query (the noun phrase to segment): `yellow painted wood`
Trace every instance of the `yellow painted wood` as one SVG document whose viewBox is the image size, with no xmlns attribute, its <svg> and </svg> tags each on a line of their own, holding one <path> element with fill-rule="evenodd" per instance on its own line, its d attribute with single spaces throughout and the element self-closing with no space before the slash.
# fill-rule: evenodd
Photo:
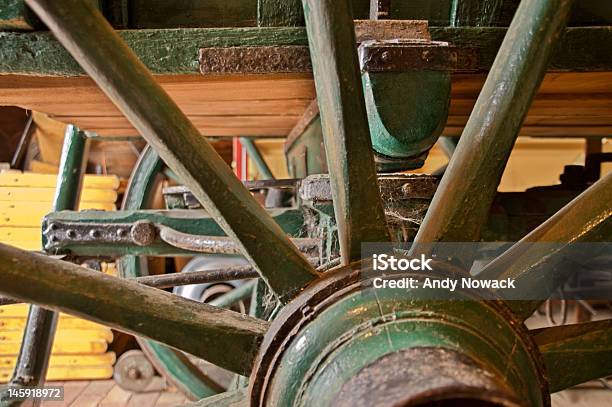
<svg viewBox="0 0 612 407">
<path fill-rule="evenodd" d="M 0 187 L 25 187 L 48 188 L 55 188 L 57 177 L 53 174 L 40 174 L 28 172 L 24 173 L 17 171 L 7 171 L 0 174 Z M 118 177 L 114 176 L 90 175 L 85 175 L 83 185 L 84 189 L 110 189 L 114 190 L 118 189 L 120 183 Z"/>
<path fill-rule="evenodd" d="M 91 366 L 95 367 L 100 366 L 113 365 L 116 360 L 116 356 L 114 352 L 106 352 L 108 353 L 94 355 L 88 354 L 60 355 L 52 355 L 50 359 L 50 366 L 55 367 L 77 366 L 82 367 L 87 366 Z M 0 369 L 10 369 L 14 368 L 17 358 L 16 354 L 15 356 L 0 356 Z"/>
<path fill-rule="evenodd" d="M 52 353 L 63 354 L 93 353 L 95 354 L 106 353 L 109 344 L 104 340 L 86 341 L 77 341 L 64 342 L 54 341 Z M 4 341 L 0 343 L 0 355 L 17 355 L 21 346 L 21 341 Z"/>
<path fill-rule="evenodd" d="M 62 366 L 58 367 L 54 366 L 50 366 L 47 375 L 47 380 L 51 381 L 70 380 L 90 380 L 107 379 L 111 378 L 113 374 L 113 367 L 109 365 L 107 366 L 101 366 L 93 367 L 87 366 L 83 367 L 77 366 L 67 366 L 69 367 Z M 6 383 L 10 378 L 12 374 L 12 369 L 0 369 L 0 383 Z"/>
<path fill-rule="evenodd" d="M 42 251 L 42 243 L 34 241 L 17 241 L 15 242 L 7 242 L 6 244 L 16 247 L 23 250 L 34 251 Z"/>
<path fill-rule="evenodd" d="M 51 212 L 51 203 L 38 202 L 34 203 L 30 202 L 20 202 L 0 201 L 0 226 L 31 227 L 40 227 L 42 220 L 47 214 Z M 104 210 L 108 211 L 115 210 L 117 206 L 113 203 L 95 202 L 83 202 L 80 206 L 79 210 Z"/>
<path fill-rule="evenodd" d="M 62 341 L 74 340 L 85 341 L 92 341 L 103 340 L 109 343 L 111 343 L 114 337 L 112 331 L 107 328 L 100 327 L 99 329 L 61 329 L 56 332 L 55 340 Z M 0 342 L 5 341 L 18 341 L 22 340 L 23 334 L 23 330 L 8 330 L 4 331 L 0 331 Z"/>
<path fill-rule="evenodd" d="M 32 160 L 30 164 L 30 170 L 35 173 L 56 174 L 57 174 L 59 170 L 59 166 L 54 164 L 48 163 L 42 161 L 36 160 Z"/>
<path fill-rule="evenodd" d="M 22 201 L 27 202 L 32 201 L 45 202 L 49 202 L 53 199 L 55 192 L 55 188 L 30 188 L 8 187 L 0 187 L 0 200 L 5 201 Z M 114 203 L 117 199 L 117 192 L 113 190 L 103 189 L 85 189 L 81 195 L 81 202 L 97 202 Z"/>
<path fill-rule="evenodd" d="M 104 326 L 92 322 L 76 318 L 66 318 L 62 316 L 58 323 L 58 330 L 65 329 L 96 329 Z M 26 318 L 25 317 L 4 317 L 0 318 L 0 330 L 4 331 L 9 330 L 17 330 L 24 331 Z"/>
<path fill-rule="evenodd" d="M 39 242 L 41 239 L 41 231 L 40 227 L 7 227 L 0 223 L 0 242 L 27 241 L 35 241 Z"/>
</svg>

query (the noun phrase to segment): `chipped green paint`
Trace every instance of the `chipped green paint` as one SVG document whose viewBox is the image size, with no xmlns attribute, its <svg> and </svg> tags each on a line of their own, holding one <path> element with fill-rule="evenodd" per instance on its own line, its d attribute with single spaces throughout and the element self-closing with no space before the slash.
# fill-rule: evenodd
<svg viewBox="0 0 612 407">
<path fill-rule="evenodd" d="M 523 0 L 508 31 L 458 144 L 415 240 L 420 243 L 478 241 L 495 195 L 501 177 L 525 116 L 545 74 L 551 54 L 565 26 L 573 2 L 569 0 Z"/>
<path fill-rule="evenodd" d="M 199 74 L 198 54 L 200 48 L 207 47 L 251 45 L 306 45 L 307 41 L 304 29 L 286 28 L 220 28 L 216 29 L 132 30 L 117 31 L 119 35 L 137 55 L 153 74 Z M 83 75 L 84 71 L 57 40 L 48 32 L 22 33 L 8 33 L 0 33 L 0 73 L 70 76 Z"/>
<path fill-rule="evenodd" d="M 152 210 L 124 210 L 111 212 L 105 211 L 89 211 L 77 212 L 63 211 L 50 214 L 43 220 L 42 231 L 46 230 L 49 224 L 56 222 L 67 222 L 101 224 L 131 224 L 135 222 L 144 220 L 159 225 L 163 225 L 183 233 L 206 236 L 226 236 L 225 232 L 212 217 L 202 210 L 172 210 L 168 211 Z M 81 256 L 120 256 L 127 255 L 192 256 L 196 253 L 176 248 L 156 239 L 154 243 L 148 246 L 140 246 L 136 244 L 114 243 L 60 243 L 53 245 L 54 251 L 63 253 L 67 252 Z M 299 237 L 303 224 L 303 216 L 301 210 L 295 209 L 268 209 L 268 213 L 280 226 L 286 234 Z M 43 235 L 43 244 L 48 244 L 47 239 Z"/>
<path fill-rule="evenodd" d="M 28 314 L 24 336 L 13 376 L 10 384 L 17 386 L 36 387 L 44 384 L 54 339 L 59 313 L 35 305 L 31 305 Z M 53 204 L 53 209 L 57 211 L 72 210 L 76 209 L 78 205 L 83 175 L 87 164 L 86 155 L 88 142 L 81 131 L 73 126 L 67 126 L 65 133 Z"/>
<path fill-rule="evenodd" d="M 373 148 L 379 154 L 395 158 L 411 158 L 429 150 L 434 144 L 444 128 L 448 114 L 451 87 L 450 72 L 423 71 L 421 72 L 407 72 L 363 73 L 362 77 Z"/>
<path fill-rule="evenodd" d="M 306 31 L 299 27 L 266 27 L 262 28 L 215 28 L 128 30 L 117 31 L 152 73 L 173 75 L 186 74 L 199 74 L 198 54 L 200 48 L 213 47 L 256 46 L 308 45 Z M 13 74 L 55 76 L 82 76 L 85 72 L 49 32 L 24 33 L 0 32 L 0 74 Z M 612 27 L 567 28 L 550 65 L 550 70 L 603 71 L 612 70 L 612 53 L 602 53 L 600 45 L 612 42 Z M 442 28 L 432 27 L 430 31 L 433 40 L 450 42 L 459 47 L 472 47 L 478 50 L 479 70 L 486 70 L 490 68 L 507 30 L 503 28 Z"/>
<path fill-rule="evenodd" d="M 412 349 L 435 348 L 458 352 L 477 361 L 490 377 L 494 377 L 501 394 L 510 394 L 530 406 L 546 406 L 548 399 L 539 364 L 525 329 L 514 321 L 505 308 L 494 302 L 470 300 L 470 293 L 455 293 L 465 300 L 449 301 L 450 295 L 446 290 L 435 291 L 437 300 L 425 300 L 421 298 L 433 296 L 429 290 L 426 295 L 418 289 L 373 289 L 371 280 L 377 273 L 369 274 L 365 272 L 351 284 L 334 286 L 334 276 L 309 288 L 302 296 L 282 310 L 271 326 L 260 348 L 260 362 L 268 350 L 279 358 L 272 369 L 255 370 L 250 379 L 256 383 L 250 390 L 257 389 L 256 398 L 252 396 L 250 405 L 255 407 L 271 405 L 344 406 L 354 405 L 339 397 L 348 382 L 361 372 L 366 371 L 383 358 Z M 386 398 L 383 404 L 397 402 L 405 390 L 419 385 L 420 377 L 402 387 L 392 381 L 397 377 L 382 369 L 379 373 L 375 369 L 369 370 L 383 382 L 379 387 L 392 390 L 382 392 Z M 308 325 L 291 327 L 289 322 L 284 330 L 278 321 L 288 320 L 290 312 L 297 312 L 302 308 L 312 310 L 308 317 Z M 281 347 L 268 346 L 274 334 L 281 335 L 290 330 L 291 334 Z M 326 299 L 309 305 L 307 298 L 315 293 Z M 256 382 L 267 373 L 266 382 L 260 390 Z M 461 394 L 455 387 L 447 397 L 452 398 L 452 393 Z M 343 270 L 334 274 L 335 278 L 349 271 Z M 428 390 L 434 391 L 436 385 L 432 382 Z M 361 271 L 367 270 L 368 266 L 361 264 Z M 379 405 L 372 401 L 367 405 Z"/>
<path fill-rule="evenodd" d="M 303 2 L 317 94 L 334 202 L 335 217 L 337 222 L 342 260 L 346 264 L 361 257 L 361 242 L 388 242 L 390 238 L 386 225 L 383 207 L 378 188 L 370 135 L 368 129 L 367 115 L 357 58 L 354 27 L 350 14 L 349 0 L 304 0 Z"/>
<path fill-rule="evenodd" d="M 207 140 L 203 140 L 199 131 L 155 80 L 146 67 L 104 20 L 102 15 L 92 7 L 78 0 L 65 0 L 60 3 L 49 0 L 25 0 L 47 25 L 62 44 L 74 55 L 78 56 L 80 63 L 96 83 L 154 148 L 162 159 L 185 184 L 208 212 L 231 238 L 235 240 L 244 255 L 261 274 L 281 301 L 288 301 L 306 285 L 319 276 L 304 256 L 235 175 Z"/>
<path fill-rule="evenodd" d="M 510 306 L 514 312 L 524 319 L 528 317 L 569 278 L 574 269 L 567 266 L 566 256 L 570 253 L 573 261 L 579 262 L 597 254 L 599 250 L 606 249 L 605 245 L 585 246 L 580 243 L 608 242 L 612 237 L 612 177 L 612 172 L 597 182 L 565 206 L 549 219 L 484 268 L 481 273 L 482 278 L 515 278 L 518 285 L 522 286 L 521 297 L 528 301 L 511 301 Z"/>
<path fill-rule="evenodd" d="M 532 332 L 535 340 L 543 357 L 549 380 L 550 392 L 556 392 L 592 380 L 612 375 L 612 320 L 601 321 L 539 329 Z"/>
<path fill-rule="evenodd" d="M 257 15 L 257 0 L 129 0 L 130 28 L 142 28 L 213 27 L 231 27 L 252 26 L 256 25 Z"/>
<path fill-rule="evenodd" d="M 188 357 L 181 352 L 177 350 L 154 341 L 137 337 L 137 341 L 144 352 L 151 360 L 156 361 L 155 365 L 159 372 L 168 382 L 173 384 L 192 399 L 199 399 L 216 394 L 219 390 L 216 385 L 208 377 L 189 361 Z M 155 198 L 153 194 L 156 189 L 158 177 L 164 167 L 163 163 L 153 148 L 147 144 L 135 166 L 126 191 L 122 207 L 123 210 L 135 210 L 147 208 Z M 137 277 L 148 275 L 148 270 L 146 258 L 133 256 L 124 256 L 118 262 L 120 276 L 124 278 Z"/>
<path fill-rule="evenodd" d="M 122 279 L 98 273 L 76 265 L 0 244 L 0 292 L 21 300 L 38 304 L 47 308 L 85 318 L 125 332 L 149 338 L 183 350 L 239 374 L 249 374 L 260 340 L 268 327 L 268 323 L 248 316 L 179 297 L 167 292 Z"/>
<path fill-rule="evenodd" d="M 40 28 L 41 24 L 34 14 L 26 7 L 23 0 L 0 0 L 0 30 L 31 30 L 36 28 Z"/>
<path fill-rule="evenodd" d="M 301 0 L 257 0 L 258 6 L 258 26 L 262 27 L 273 26 L 304 26 L 304 18 L 301 4 Z"/>
</svg>

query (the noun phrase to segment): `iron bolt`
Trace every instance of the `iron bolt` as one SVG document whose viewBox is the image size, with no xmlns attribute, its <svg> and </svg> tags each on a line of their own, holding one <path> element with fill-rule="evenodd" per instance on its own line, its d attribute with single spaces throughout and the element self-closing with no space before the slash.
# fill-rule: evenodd
<svg viewBox="0 0 612 407">
<path fill-rule="evenodd" d="M 143 220 L 135 222 L 130 231 L 130 236 L 135 244 L 142 246 L 147 246 L 153 243 L 156 237 L 156 228 L 151 222 Z"/>
</svg>

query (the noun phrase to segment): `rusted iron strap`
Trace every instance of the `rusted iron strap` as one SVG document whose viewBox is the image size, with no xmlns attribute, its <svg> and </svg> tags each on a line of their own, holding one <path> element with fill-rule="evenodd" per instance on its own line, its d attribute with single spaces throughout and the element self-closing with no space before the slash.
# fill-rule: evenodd
<svg viewBox="0 0 612 407">
<path fill-rule="evenodd" d="M 367 42 L 362 44 L 359 49 L 362 72 L 395 72 L 418 71 L 472 71 L 477 70 L 479 66 L 478 54 L 474 48 L 461 48 L 450 46 L 444 42 L 429 42 L 425 43 L 418 41 L 401 42 Z"/>
<path fill-rule="evenodd" d="M 211 254 L 219 254 L 238 255 L 241 253 L 238 245 L 234 239 L 227 237 L 194 235 L 181 232 L 165 226 L 159 226 L 159 236 L 161 240 L 171 245 L 185 250 Z M 319 257 L 322 243 L 320 239 L 304 238 L 291 238 L 292 241 L 300 251 L 310 257 Z"/>
<path fill-rule="evenodd" d="M 461 48 L 449 46 L 443 42 L 417 42 L 381 43 L 363 43 L 360 48 L 361 70 L 371 72 L 398 72 L 432 70 L 439 71 L 473 71 L 479 69 L 479 61 L 478 54 L 474 48 Z M 250 74 L 277 73 L 312 73 L 312 66 L 308 47 L 302 46 L 248 46 L 244 47 L 222 47 L 204 48 L 200 50 L 200 70 L 202 74 L 229 74 L 233 73 Z"/>
</svg>

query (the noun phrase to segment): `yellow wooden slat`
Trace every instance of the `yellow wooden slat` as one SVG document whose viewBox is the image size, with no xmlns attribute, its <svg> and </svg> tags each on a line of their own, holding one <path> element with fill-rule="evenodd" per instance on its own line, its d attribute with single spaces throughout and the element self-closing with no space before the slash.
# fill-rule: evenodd
<svg viewBox="0 0 612 407">
<path fill-rule="evenodd" d="M 23 303 L 21 304 L 15 304 L 0 306 L 0 320 L 1 320 L 7 317 L 26 317 L 29 310 L 29 304 Z M 79 318 L 66 314 L 62 313 L 60 315 L 60 320 L 79 319 Z M 103 327 L 103 325 L 95 324 L 97 326 Z"/>
<path fill-rule="evenodd" d="M 111 330 L 106 328 L 100 328 L 98 329 L 57 329 L 55 336 L 55 340 L 62 341 L 74 340 L 85 341 L 90 341 L 103 340 L 109 343 L 111 343 L 113 339 L 113 334 Z M 14 330 L 10 331 L 0 331 L 0 341 L 18 341 L 22 340 L 23 334 L 23 330 Z"/>
<path fill-rule="evenodd" d="M 111 378 L 113 374 L 113 368 L 109 364 L 108 366 L 86 367 L 68 366 L 70 367 L 50 367 L 47 374 L 47 380 L 52 381 L 83 380 L 98 380 Z M 12 369 L 0 369 L 0 383 L 6 383 L 11 377 L 12 373 Z"/>
<path fill-rule="evenodd" d="M 114 352 L 106 352 L 108 353 L 92 355 L 88 354 L 60 355 L 56 354 L 52 355 L 49 362 L 51 367 L 57 367 L 76 366 L 80 367 L 87 366 L 100 366 L 113 365 L 116 360 L 116 356 Z M 16 363 L 17 357 L 16 355 L 14 356 L 0 356 L 0 369 L 13 369 Z"/>
<path fill-rule="evenodd" d="M 53 174 L 21 173 L 16 171 L 0 172 L 0 187 L 26 187 L 49 188 L 56 188 L 57 176 Z M 107 189 L 114 190 L 118 189 L 120 182 L 118 177 L 114 176 L 92 175 L 85 175 L 83 182 L 83 188 L 102 189 Z"/>
<path fill-rule="evenodd" d="M 52 212 L 51 203 L 45 203 L 39 202 L 35 203 L 27 202 L 29 203 L 20 202 L 0 201 L 0 226 L 21 227 L 40 227 L 42 220 L 48 213 Z M 111 211 L 116 209 L 115 203 L 91 202 L 85 202 L 80 205 L 79 210 L 102 210 Z"/>
<path fill-rule="evenodd" d="M 60 318 L 58 324 L 58 329 L 97 329 L 101 328 L 108 329 L 96 323 L 76 318 Z M 2 317 L 0 320 L 0 331 L 15 330 L 19 330 L 23 331 L 24 327 L 25 327 L 26 317 Z"/>
<path fill-rule="evenodd" d="M 9 245 L 23 250 L 32 251 L 42 251 L 42 245 L 40 242 L 30 241 L 19 241 L 15 242 L 10 242 L 4 243 Z"/>
<path fill-rule="evenodd" d="M 28 202 L 32 201 L 37 202 L 49 202 L 53 199 L 55 192 L 55 188 L 29 188 L 7 187 L 0 187 L 0 200 L 5 201 L 19 201 Z M 114 203 L 117 199 L 117 192 L 113 190 L 103 189 L 86 189 L 82 191 L 81 198 L 81 202 L 97 202 Z"/>
<path fill-rule="evenodd" d="M 52 353 L 65 354 L 90 353 L 106 353 L 109 344 L 104 340 L 86 341 L 77 341 L 63 342 L 54 341 Z M 21 341 L 4 341 L 0 343 L 0 355 L 15 355 L 19 352 L 21 345 Z"/>
<path fill-rule="evenodd" d="M 32 160 L 30 163 L 30 170 L 35 173 L 43 173 L 52 174 L 54 175 L 58 173 L 59 167 L 56 165 L 37 160 Z"/>
<path fill-rule="evenodd" d="M 0 241 L 4 242 L 19 241 L 41 241 L 41 227 L 4 227 L 0 222 Z"/>
</svg>

